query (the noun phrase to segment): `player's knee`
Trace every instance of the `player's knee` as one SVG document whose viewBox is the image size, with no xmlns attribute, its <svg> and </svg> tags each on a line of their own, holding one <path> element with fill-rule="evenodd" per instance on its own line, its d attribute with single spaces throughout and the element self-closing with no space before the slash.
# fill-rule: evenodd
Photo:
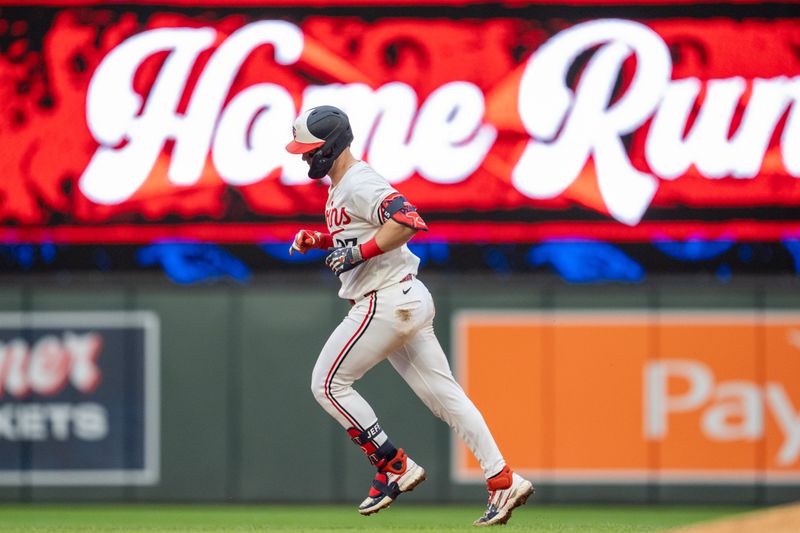
<svg viewBox="0 0 800 533">
<path fill-rule="evenodd" d="M 334 382 L 330 383 L 322 383 L 312 382 L 311 387 L 312 394 L 318 403 L 327 409 L 331 404 L 332 400 L 347 396 L 352 389 L 350 385 L 338 384 Z"/>
<path fill-rule="evenodd" d="M 311 392 L 314 397 L 318 403 L 322 403 L 325 399 L 325 385 L 323 380 L 317 380 L 312 377 L 312 380 L 310 386 Z"/>
<path fill-rule="evenodd" d="M 319 404 L 327 405 L 334 398 L 340 397 L 348 394 L 353 382 L 342 373 L 330 373 L 329 369 L 318 365 L 313 371 L 310 386 L 312 394 Z"/>
</svg>

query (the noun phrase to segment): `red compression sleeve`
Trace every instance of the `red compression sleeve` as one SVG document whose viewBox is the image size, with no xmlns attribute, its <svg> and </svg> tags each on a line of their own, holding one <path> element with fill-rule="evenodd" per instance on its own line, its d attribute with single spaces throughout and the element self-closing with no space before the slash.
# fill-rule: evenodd
<svg viewBox="0 0 800 533">
<path fill-rule="evenodd" d="M 381 254 L 384 253 L 378 246 L 374 238 L 360 246 L 362 257 L 365 261 L 366 260 Z"/>
</svg>

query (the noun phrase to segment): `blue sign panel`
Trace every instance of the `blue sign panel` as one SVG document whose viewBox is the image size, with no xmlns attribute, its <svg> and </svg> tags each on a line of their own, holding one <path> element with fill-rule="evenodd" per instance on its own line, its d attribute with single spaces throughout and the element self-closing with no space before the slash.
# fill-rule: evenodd
<svg viewBox="0 0 800 533">
<path fill-rule="evenodd" d="M 59 312 L 55 313 L 0 313 L 0 485 L 140 485 L 157 483 L 159 476 L 159 324 L 157 316 L 148 312 Z"/>
</svg>

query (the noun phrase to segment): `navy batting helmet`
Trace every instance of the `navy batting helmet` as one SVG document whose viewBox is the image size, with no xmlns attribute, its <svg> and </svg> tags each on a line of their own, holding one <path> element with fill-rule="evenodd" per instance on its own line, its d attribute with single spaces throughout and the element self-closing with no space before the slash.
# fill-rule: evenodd
<svg viewBox="0 0 800 533">
<path fill-rule="evenodd" d="M 316 150 L 312 157 L 308 175 L 311 179 L 318 179 L 327 175 L 334 161 L 353 140 L 353 136 L 348 117 L 344 112 L 335 107 L 326 105 L 312 108 L 300 114 L 294 123 L 293 132 L 294 139 L 286 146 L 286 150 L 295 154 L 302 154 Z"/>
</svg>

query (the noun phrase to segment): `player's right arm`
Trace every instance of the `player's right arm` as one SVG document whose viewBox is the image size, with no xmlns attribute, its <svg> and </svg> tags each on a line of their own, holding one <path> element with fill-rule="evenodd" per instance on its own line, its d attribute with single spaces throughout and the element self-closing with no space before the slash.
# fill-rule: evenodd
<svg viewBox="0 0 800 533">
<path fill-rule="evenodd" d="M 304 254 L 310 249 L 318 248 L 321 249 L 327 249 L 333 247 L 333 240 L 330 234 L 311 230 L 301 229 L 296 235 L 288 252 L 291 256 L 295 251 Z"/>
</svg>

